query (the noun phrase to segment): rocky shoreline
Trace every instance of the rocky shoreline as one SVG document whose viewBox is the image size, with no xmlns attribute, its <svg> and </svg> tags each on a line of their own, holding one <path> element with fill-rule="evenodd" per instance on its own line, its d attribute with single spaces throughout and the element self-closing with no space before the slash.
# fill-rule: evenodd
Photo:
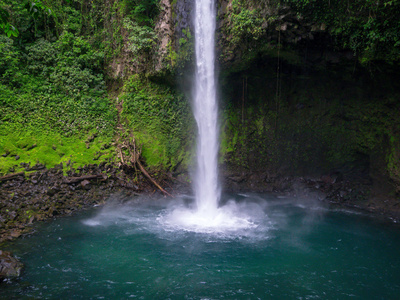
<svg viewBox="0 0 400 300">
<path fill-rule="evenodd" d="M 335 172 L 319 176 L 288 176 L 272 174 L 265 172 L 236 172 L 228 171 L 223 174 L 224 180 L 224 184 L 231 192 L 271 192 L 299 199 L 310 199 L 331 205 L 337 207 L 344 207 L 361 211 L 381 216 L 387 219 L 391 222 L 400 223 L 400 199 L 396 196 L 381 192 L 377 189 L 369 175 L 361 174 L 344 175 L 339 172 Z"/>
<path fill-rule="evenodd" d="M 65 173 L 62 164 L 48 170 L 42 165 L 24 165 L 25 172 L 0 177 L 0 250 L 3 243 L 31 232 L 33 222 L 46 220 L 58 216 L 71 214 L 75 211 L 104 204 L 112 194 L 120 193 L 129 198 L 136 195 L 148 195 L 157 191 L 151 183 L 133 168 L 119 167 L 113 164 L 103 163 L 99 165 L 91 165 L 75 169 L 71 168 Z M 270 192 L 300 199 L 311 199 L 332 205 L 361 210 L 383 216 L 394 222 L 400 222 L 400 207 L 398 199 L 380 195 L 373 195 L 373 188 L 370 181 L 366 179 L 352 180 L 344 178 L 339 174 L 331 174 L 314 178 L 279 176 L 273 176 L 264 172 L 225 172 L 223 184 L 226 191 L 235 192 Z M 8 252 L 2 250 L 0 267 L 5 271 L 0 274 L 0 279 L 9 277 L 3 274 L 18 274 L 23 266 Z M 166 176 L 161 182 L 164 186 L 170 183 L 171 179 Z M 180 184 L 179 189 L 188 188 L 187 184 Z"/>
<path fill-rule="evenodd" d="M 111 195 L 117 193 L 122 193 L 128 197 L 136 195 L 158 192 L 154 186 L 139 172 L 133 168 L 121 167 L 111 164 L 103 163 L 99 165 L 89 165 L 78 169 L 71 168 L 65 173 L 62 164 L 48 170 L 42 165 L 38 164 L 32 167 L 27 164 L 23 164 L 26 172 L 0 177 L 0 244 L 30 232 L 32 224 L 36 221 L 46 220 L 59 215 L 69 215 L 75 211 L 94 206 L 104 204 Z M 226 171 L 222 174 L 224 191 L 237 192 L 272 192 L 298 198 L 310 198 L 330 204 L 365 210 L 369 212 L 383 215 L 396 222 L 400 222 L 400 207 L 398 198 L 385 195 L 374 194 L 372 183 L 368 178 L 347 178 L 339 174 L 331 174 L 318 177 L 307 177 L 274 175 L 264 172 L 238 172 Z M 170 177 L 165 176 L 160 182 L 165 186 L 170 186 L 172 181 Z M 179 189 L 188 188 L 187 184 L 180 183 Z"/>
<path fill-rule="evenodd" d="M 128 196 L 136 194 L 155 192 L 150 184 L 141 174 L 127 167 L 121 168 L 113 164 L 103 163 L 99 165 L 89 165 L 78 169 L 70 168 L 65 174 L 61 164 L 47 170 L 43 165 L 38 164 L 32 167 L 24 163 L 25 172 L 0 177 L 0 243 L 11 240 L 29 232 L 34 221 L 42 221 L 60 215 L 68 215 L 75 211 L 104 203 L 110 195 L 122 191 Z"/>
</svg>

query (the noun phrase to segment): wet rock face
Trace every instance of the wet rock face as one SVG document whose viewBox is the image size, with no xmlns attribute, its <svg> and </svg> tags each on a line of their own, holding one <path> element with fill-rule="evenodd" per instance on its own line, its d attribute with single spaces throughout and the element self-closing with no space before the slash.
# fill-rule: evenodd
<svg viewBox="0 0 400 300">
<path fill-rule="evenodd" d="M 0 280 L 11 278 L 19 277 L 23 268 L 23 264 L 14 257 L 12 255 L 10 252 L 0 250 Z"/>
<path fill-rule="evenodd" d="M 193 30 L 192 15 L 193 14 L 194 4 L 194 0 L 181 0 L 177 1 L 174 8 L 175 8 L 175 14 L 176 30 L 178 34 L 178 38 L 182 36 L 182 30 L 190 28 L 192 32 Z"/>
</svg>

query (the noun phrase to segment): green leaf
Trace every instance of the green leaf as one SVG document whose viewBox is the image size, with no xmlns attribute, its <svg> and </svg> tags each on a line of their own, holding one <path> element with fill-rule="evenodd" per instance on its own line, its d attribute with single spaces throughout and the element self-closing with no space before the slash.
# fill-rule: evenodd
<svg viewBox="0 0 400 300">
<path fill-rule="evenodd" d="M 13 35 L 15 37 L 19 36 L 18 35 L 18 31 L 14 30 L 16 31 L 11 31 L 11 35 Z"/>
</svg>

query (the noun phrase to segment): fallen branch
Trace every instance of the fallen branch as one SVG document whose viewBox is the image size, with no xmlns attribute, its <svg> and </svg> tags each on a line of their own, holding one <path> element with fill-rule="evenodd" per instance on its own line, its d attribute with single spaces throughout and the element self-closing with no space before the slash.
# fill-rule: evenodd
<svg viewBox="0 0 400 300">
<path fill-rule="evenodd" d="M 107 176 L 103 174 L 98 174 L 94 175 L 87 175 L 79 177 L 72 177 L 65 180 L 63 181 L 68 184 L 76 183 L 80 182 L 84 180 L 99 179 L 106 180 L 107 178 Z"/>
<path fill-rule="evenodd" d="M 20 176 L 24 176 L 25 174 L 24 172 L 20 172 L 18 173 L 6 175 L 2 177 L 0 177 L 0 182 L 14 179 Z"/>
<path fill-rule="evenodd" d="M 148 173 L 144 168 L 142 164 L 141 164 L 139 160 L 136 161 L 136 162 L 139 167 L 141 171 L 156 187 L 162 192 L 166 195 L 167 195 L 171 197 L 173 196 L 170 194 L 161 187 Z"/>
</svg>

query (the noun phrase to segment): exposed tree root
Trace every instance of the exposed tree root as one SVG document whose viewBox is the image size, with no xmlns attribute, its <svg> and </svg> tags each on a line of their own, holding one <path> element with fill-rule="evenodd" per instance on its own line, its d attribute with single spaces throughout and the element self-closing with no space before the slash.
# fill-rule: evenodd
<svg viewBox="0 0 400 300">
<path fill-rule="evenodd" d="M 120 145 L 118 150 L 122 165 L 127 165 L 127 162 L 137 170 L 136 167 L 138 167 L 141 173 L 155 186 L 165 195 L 172 197 L 173 196 L 169 193 L 158 184 L 150 175 L 146 170 L 140 161 L 140 158 L 141 152 L 136 146 L 135 140 L 132 136 L 130 141 L 125 141 L 121 144 Z M 122 150 L 127 150 L 129 156 L 124 158 L 124 151 Z"/>
<path fill-rule="evenodd" d="M 135 162 L 139 167 L 139 168 L 144 175 L 160 190 L 166 195 L 172 197 L 172 195 L 170 194 L 161 187 L 148 173 L 144 168 L 142 164 L 141 164 L 139 160 Z"/>
</svg>

